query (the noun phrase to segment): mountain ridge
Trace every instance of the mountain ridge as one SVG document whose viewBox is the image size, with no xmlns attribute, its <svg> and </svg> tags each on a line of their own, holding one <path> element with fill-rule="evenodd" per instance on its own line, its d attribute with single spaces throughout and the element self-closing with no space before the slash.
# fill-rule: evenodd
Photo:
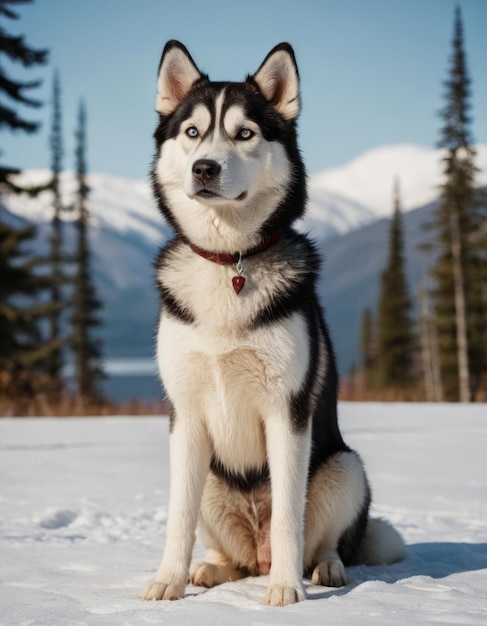
<svg viewBox="0 0 487 626">
<path fill-rule="evenodd" d="M 310 177 L 308 214 L 297 226 L 315 240 L 326 261 L 318 283 L 319 295 L 324 305 L 336 348 L 340 373 L 346 373 L 353 362 L 357 363 L 361 315 L 366 306 L 375 306 L 380 274 L 385 264 L 388 245 L 388 225 L 393 206 L 391 170 L 399 163 L 413 163 L 402 185 L 407 269 L 411 295 L 416 295 L 432 261 L 428 254 L 418 250 L 418 244 L 428 238 L 422 227 L 430 218 L 436 202 L 430 201 L 431 189 L 424 172 L 438 170 L 435 160 L 439 152 L 422 146 L 418 152 L 409 144 L 377 149 L 364 160 L 360 157 L 342 168 L 335 168 Z M 90 239 L 95 283 L 104 306 L 102 312 L 105 355 L 109 358 L 137 358 L 153 356 L 159 299 L 155 285 L 153 263 L 159 247 L 172 236 L 172 232 L 159 213 L 152 197 L 149 182 L 94 173 L 89 175 L 91 220 Z M 52 197 L 49 191 L 36 198 L 2 197 L 1 218 L 18 225 L 23 219 L 37 224 L 36 253 L 47 250 L 52 212 Z M 69 254 L 75 247 L 74 212 L 67 212 L 62 224 L 65 249 Z M 76 187 L 74 173 L 64 172 L 61 177 L 64 204 L 73 204 Z M 21 174 L 20 182 L 31 184 L 48 181 L 48 170 L 32 170 Z M 480 183 L 487 185 L 487 146 L 476 146 L 484 167 L 479 174 Z M 419 208 L 411 207 L 412 198 L 427 199 Z M 356 199 L 343 195 L 347 180 Z M 362 201 L 358 197 L 360 185 L 354 187 L 353 182 L 360 179 L 364 191 Z M 390 165 L 377 172 L 378 163 L 388 161 Z M 150 393 L 160 393 L 156 381 Z M 324 186 L 323 179 L 331 181 L 330 187 Z M 418 167 L 424 171 L 414 177 Z M 370 203 L 373 196 L 376 203 L 373 208 Z M 357 163 L 363 167 L 361 175 Z"/>
<path fill-rule="evenodd" d="M 394 183 L 398 181 L 402 207 L 405 212 L 433 202 L 439 195 L 439 187 L 443 179 L 442 166 L 443 150 L 415 144 L 403 143 L 372 148 L 342 166 L 326 169 L 308 176 L 308 190 L 309 200 L 306 215 L 301 228 L 315 233 L 318 239 L 335 237 L 392 214 Z M 121 231 L 137 230 L 155 242 L 159 241 L 158 233 L 161 229 L 161 218 L 153 199 L 149 180 L 128 178 L 94 172 L 87 177 L 91 190 L 90 201 L 94 220 L 106 221 L 108 212 L 111 225 Z M 52 215 L 52 204 L 50 194 L 46 193 L 35 201 L 20 197 L 9 198 L 6 203 L 10 211 L 35 222 L 48 221 Z M 478 169 L 476 180 L 478 186 L 487 186 L 487 144 L 475 145 L 476 154 L 475 161 Z M 61 189 L 65 206 L 73 203 L 76 185 L 75 176 L 71 171 L 61 173 Z M 49 170 L 28 170 L 18 175 L 19 184 L 38 184 L 49 180 Z M 68 213 L 63 217 L 68 221 L 73 218 Z"/>
<path fill-rule="evenodd" d="M 379 146 L 369 150 L 342 166 L 326 169 L 310 176 L 310 189 L 317 192 L 323 190 L 345 196 L 362 204 L 370 209 L 377 218 L 391 215 L 394 182 L 396 178 L 399 186 L 403 211 L 408 211 L 433 202 L 439 195 L 439 187 L 443 181 L 442 160 L 446 154 L 443 149 L 426 147 L 418 144 L 405 143 L 388 146 Z M 479 187 L 487 185 L 487 144 L 478 144 L 475 148 L 476 152 L 475 163 L 478 169 L 476 183 Z"/>
</svg>

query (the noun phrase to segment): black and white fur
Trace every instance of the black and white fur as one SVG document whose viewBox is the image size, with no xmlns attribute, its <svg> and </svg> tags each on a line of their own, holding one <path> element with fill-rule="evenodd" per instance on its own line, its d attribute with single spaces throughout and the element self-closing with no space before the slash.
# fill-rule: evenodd
<svg viewBox="0 0 487 626">
<path fill-rule="evenodd" d="M 306 199 L 305 172 L 297 145 L 296 120 L 300 109 L 299 78 L 292 47 L 284 43 L 274 47 L 255 74 L 241 83 L 212 82 L 200 72 L 183 44 L 171 40 L 164 49 L 159 69 L 157 101 L 159 124 L 155 133 L 157 150 L 153 166 L 153 188 L 161 210 L 177 235 L 160 253 L 157 262 L 157 280 L 163 300 L 158 333 L 158 365 L 172 408 L 170 427 L 171 483 L 166 547 L 157 575 L 141 595 L 148 600 L 183 598 L 188 580 L 208 587 L 249 575 L 270 574 L 266 602 L 276 607 L 304 599 L 303 574 L 311 576 L 312 583 L 338 587 L 347 583 L 344 563 L 390 563 L 403 558 L 403 540 L 387 522 L 369 519 L 370 490 L 360 457 L 344 443 L 336 419 L 337 378 L 334 353 L 314 287 L 321 261 L 311 240 L 292 229 L 293 222 L 304 214 Z M 231 285 L 236 266 L 218 264 L 196 254 L 189 244 L 214 252 L 245 253 L 278 229 L 280 239 L 266 251 L 244 258 L 245 287 L 238 296 Z M 197 523 L 209 551 L 205 562 L 190 565 Z"/>
</svg>

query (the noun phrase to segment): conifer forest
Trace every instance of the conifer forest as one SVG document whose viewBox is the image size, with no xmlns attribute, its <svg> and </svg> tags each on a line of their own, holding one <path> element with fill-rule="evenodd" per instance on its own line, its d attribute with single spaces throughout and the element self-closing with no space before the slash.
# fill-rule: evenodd
<svg viewBox="0 0 487 626">
<path fill-rule="evenodd" d="M 49 45 L 30 41 L 23 34 L 18 8 L 28 12 L 32 0 L 0 0 L 0 415 L 99 414 L 131 410 L 106 396 L 104 297 L 95 280 L 93 263 L 90 167 L 87 149 L 90 139 L 90 94 L 79 94 L 76 126 L 67 130 L 64 120 L 63 77 L 53 66 L 49 97 L 42 99 L 39 72 L 50 65 Z M 449 58 L 445 60 L 446 75 L 431 77 L 444 91 L 437 113 L 437 147 L 442 149 L 442 181 L 430 219 L 422 224 L 422 247 L 433 259 L 419 289 L 408 282 L 401 178 L 384 181 L 384 186 L 391 190 L 387 241 L 382 242 L 388 258 L 378 277 L 379 290 L 376 303 L 362 311 L 354 364 L 342 377 L 341 392 L 344 400 L 388 400 L 442 402 L 470 402 L 487 400 L 487 193 L 477 179 L 473 98 L 476 83 L 470 79 L 468 60 L 468 35 L 464 28 L 461 7 L 455 7 Z M 10 161 L 2 146 L 2 137 L 36 136 L 41 130 L 39 111 L 49 109 L 50 124 L 45 151 L 50 173 L 40 185 L 26 185 L 21 182 L 21 167 Z M 5 209 L 10 197 L 34 198 L 48 192 L 52 209 L 48 249 L 35 249 L 36 225 L 19 219 Z M 62 175 L 64 170 L 73 169 L 76 187 L 72 202 L 66 203 Z M 70 133 L 76 150 L 66 153 L 65 130 Z M 74 238 L 66 239 L 67 222 L 73 226 Z M 68 382 L 65 373 L 68 366 L 74 371 Z"/>
<path fill-rule="evenodd" d="M 445 100 L 440 112 L 439 146 L 445 150 L 443 165 L 444 181 L 440 190 L 440 200 L 430 223 L 424 223 L 424 247 L 433 251 L 436 259 L 429 276 L 417 296 L 419 314 L 416 320 L 412 317 L 412 302 L 405 275 L 401 210 L 400 187 L 396 180 L 390 229 L 388 262 L 381 276 L 380 294 L 375 311 L 367 310 L 363 312 L 361 335 L 361 362 L 360 375 L 352 371 L 352 377 L 359 380 L 359 385 L 378 397 L 389 394 L 401 397 L 409 390 L 413 397 L 434 401 L 470 402 L 485 396 L 487 368 L 486 340 L 487 336 L 487 200 L 484 190 L 475 185 L 476 170 L 471 117 L 471 83 L 466 62 L 465 47 L 461 13 L 457 6 L 455 18 L 449 74 L 445 83 Z"/>
<path fill-rule="evenodd" d="M 14 406 L 15 413 L 41 410 L 38 403 L 47 402 L 49 406 L 58 405 L 67 393 L 62 375 L 65 359 L 69 356 L 75 361 L 76 387 L 73 392 L 85 411 L 102 404 L 100 382 L 103 378 L 102 356 L 103 350 L 102 338 L 97 327 L 101 324 L 96 312 L 102 307 L 91 278 L 90 251 L 87 235 L 89 224 L 89 189 L 86 156 L 87 121 L 86 108 L 81 100 L 79 107 L 78 126 L 75 130 L 76 142 L 75 158 L 77 185 L 76 203 L 72 206 L 63 206 L 60 191 L 60 177 L 65 156 L 63 150 L 61 88 L 60 77 L 55 73 L 52 90 L 52 123 L 49 143 L 51 175 L 44 185 L 37 187 L 24 187 L 15 183 L 18 168 L 0 164 L 0 194 L 33 195 L 47 190 L 51 192 L 53 211 L 49 254 L 43 258 L 26 255 L 22 244 L 35 236 L 35 226 L 19 227 L 0 218 L 0 406 Z M 24 108 L 37 109 L 45 104 L 33 95 L 41 83 L 34 78 L 37 66 L 49 63 L 49 50 L 33 48 L 22 36 L 13 35 L 2 26 L 0 33 L 0 53 L 14 65 L 24 66 L 34 76 L 33 80 L 20 80 L 4 70 L 4 63 L 0 65 L 0 91 L 2 98 L 0 109 L 0 128 L 2 132 L 36 133 L 40 127 L 37 120 L 24 116 Z M 63 244 L 63 216 L 68 211 L 74 215 L 78 236 L 75 250 L 68 255 Z M 15 0 L 0 0 L 1 23 L 11 24 L 18 18 Z"/>
</svg>

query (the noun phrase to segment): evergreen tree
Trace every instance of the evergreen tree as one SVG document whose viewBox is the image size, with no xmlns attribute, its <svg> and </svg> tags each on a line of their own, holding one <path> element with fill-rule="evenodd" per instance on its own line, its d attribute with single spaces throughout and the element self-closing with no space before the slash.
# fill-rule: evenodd
<svg viewBox="0 0 487 626">
<path fill-rule="evenodd" d="M 54 74 L 52 102 L 53 111 L 50 137 L 51 169 L 52 176 L 51 183 L 51 188 L 53 196 L 53 207 L 52 230 L 50 241 L 50 262 L 52 274 L 51 294 L 51 301 L 59 305 L 49 314 L 49 328 L 51 340 L 59 340 L 61 336 L 61 310 L 65 306 L 62 296 L 63 271 L 62 244 L 62 224 L 61 217 L 62 207 L 60 189 L 60 175 L 62 171 L 63 148 L 62 135 L 61 100 L 61 91 L 58 73 Z M 59 347 L 51 353 L 49 360 L 49 373 L 55 379 L 60 380 L 63 363 L 62 348 Z"/>
<path fill-rule="evenodd" d="M 47 356 L 56 346 L 54 342 L 46 342 L 42 336 L 39 323 L 54 305 L 50 303 L 39 303 L 39 297 L 48 287 L 48 280 L 37 272 L 41 260 L 28 256 L 25 246 L 35 235 L 35 229 L 31 227 L 17 228 L 0 216 L 0 369 L 7 374 L 6 385 L 10 394 L 14 394 L 16 385 L 24 384 L 32 374 L 43 370 Z M 4 65 L 0 60 L 0 130 L 28 132 L 35 132 L 39 126 L 38 122 L 27 120 L 17 111 L 21 106 L 37 107 L 42 104 L 25 93 L 40 85 L 39 81 L 18 82 L 7 74 Z M 7 58 L 10 63 L 20 62 L 26 69 L 47 62 L 47 51 L 30 48 L 21 36 L 11 36 L 0 25 L 0 59 Z M 11 180 L 11 176 L 20 172 L 17 168 L 0 165 L 0 194 L 26 192 Z M 0 0 L 0 14 L 2 18 L 17 19 L 18 15 L 12 10 L 11 5 L 17 5 L 26 0 Z"/>
<path fill-rule="evenodd" d="M 24 242 L 33 238 L 35 230 L 31 227 L 13 229 L 0 220 L 0 370 L 9 371 L 20 368 L 23 360 L 29 351 L 29 347 L 35 347 L 40 341 L 40 333 L 38 327 L 31 323 L 30 311 L 26 308 L 20 308 L 12 302 L 13 298 L 20 293 L 25 297 L 35 295 L 36 290 L 32 273 L 29 266 L 28 260 L 24 258 L 21 247 Z"/>
<path fill-rule="evenodd" d="M 76 258 L 76 272 L 74 280 L 73 325 L 73 332 L 72 343 L 75 356 L 75 370 L 79 393 L 88 400 L 96 400 L 100 395 L 99 385 L 104 376 L 101 364 L 102 353 L 100 340 L 92 336 L 92 330 L 100 325 L 100 321 L 96 314 L 101 309 L 101 304 L 97 297 L 91 274 L 91 262 L 88 238 L 89 220 L 89 213 L 87 201 L 89 192 L 87 181 L 86 150 L 86 115 L 84 106 L 82 102 L 79 109 L 78 126 L 76 133 L 76 164 L 78 188 L 76 205 L 78 216 L 76 223 L 78 235 Z"/>
<path fill-rule="evenodd" d="M 39 302 L 39 295 L 46 291 L 50 281 L 45 277 L 32 271 L 39 263 L 38 259 L 26 256 L 22 246 L 35 236 L 35 229 L 29 226 L 17 229 L 12 228 L 0 219 L 0 370 L 8 377 L 1 379 L 4 384 L 0 384 L 0 394 L 7 394 L 13 397 L 18 393 L 28 393 L 34 389 L 33 374 L 44 372 L 46 360 L 52 350 L 58 346 L 57 342 L 44 341 L 40 327 L 40 321 L 47 316 L 54 305 L 50 302 Z"/>
<path fill-rule="evenodd" d="M 39 122 L 25 119 L 18 111 L 18 107 L 26 106 L 36 108 L 41 106 L 41 102 L 29 96 L 27 92 L 40 86 L 41 81 L 18 81 L 9 76 L 2 62 L 0 60 L 0 130 L 19 131 L 30 133 L 35 132 L 39 126 Z M 13 36 L 7 33 L 0 24 L 0 59 L 5 58 L 12 63 L 18 62 L 25 68 L 29 68 L 46 63 L 48 54 L 47 50 L 37 50 L 28 46 L 22 36 Z M 19 15 L 9 6 L 30 2 L 30 0 L 0 0 L 0 17 L 17 20 Z M 0 166 L 0 183 L 5 191 L 7 187 L 16 192 L 18 187 L 10 180 L 10 175 L 18 173 L 18 169 L 6 166 Z"/>
<path fill-rule="evenodd" d="M 382 273 L 378 305 L 377 324 L 377 349 L 378 355 L 377 376 L 378 384 L 382 386 L 400 388 L 409 386 L 413 381 L 413 369 L 414 339 L 411 316 L 411 302 L 409 297 L 404 265 L 403 240 L 403 231 L 399 189 L 396 180 L 394 195 L 394 213 L 391 223 L 389 241 L 389 254 L 386 268 Z"/>
<path fill-rule="evenodd" d="M 438 248 L 438 259 L 432 273 L 434 284 L 435 306 L 441 373 L 445 399 L 452 400 L 469 401 L 475 397 L 483 373 L 486 369 L 486 306 L 485 295 L 486 263 L 485 249 L 479 238 L 479 233 L 487 217 L 485 206 L 477 201 L 473 141 L 470 128 L 470 80 L 467 71 L 463 40 L 463 27 L 460 10 L 456 8 L 450 76 L 446 83 L 446 105 L 440 113 L 443 121 L 439 146 L 445 149 L 444 167 L 445 181 L 441 188 L 441 201 L 433 222 L 437 234 L 435 243 Z"/>
</svg>

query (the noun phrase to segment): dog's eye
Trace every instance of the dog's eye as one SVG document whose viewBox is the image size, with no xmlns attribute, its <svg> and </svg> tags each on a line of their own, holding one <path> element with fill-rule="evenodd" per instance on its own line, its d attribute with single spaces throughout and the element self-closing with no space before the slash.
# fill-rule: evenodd
<svg viewBox="0 0 487 626">
<path fill-rule="evenodd" d="M 191 138 L 195 138 L 199 136 L 199 133 L 196 127 L 192 126 L 185 131 L 187 136 Z"/>
<path fill-rule="evenodd" d="M 253 131 L 248 128 L 242 128 L 237 135 L 237 139 L 246 140 L 248 140 L 252 138 L 255 134 Z"/>
</svg>

